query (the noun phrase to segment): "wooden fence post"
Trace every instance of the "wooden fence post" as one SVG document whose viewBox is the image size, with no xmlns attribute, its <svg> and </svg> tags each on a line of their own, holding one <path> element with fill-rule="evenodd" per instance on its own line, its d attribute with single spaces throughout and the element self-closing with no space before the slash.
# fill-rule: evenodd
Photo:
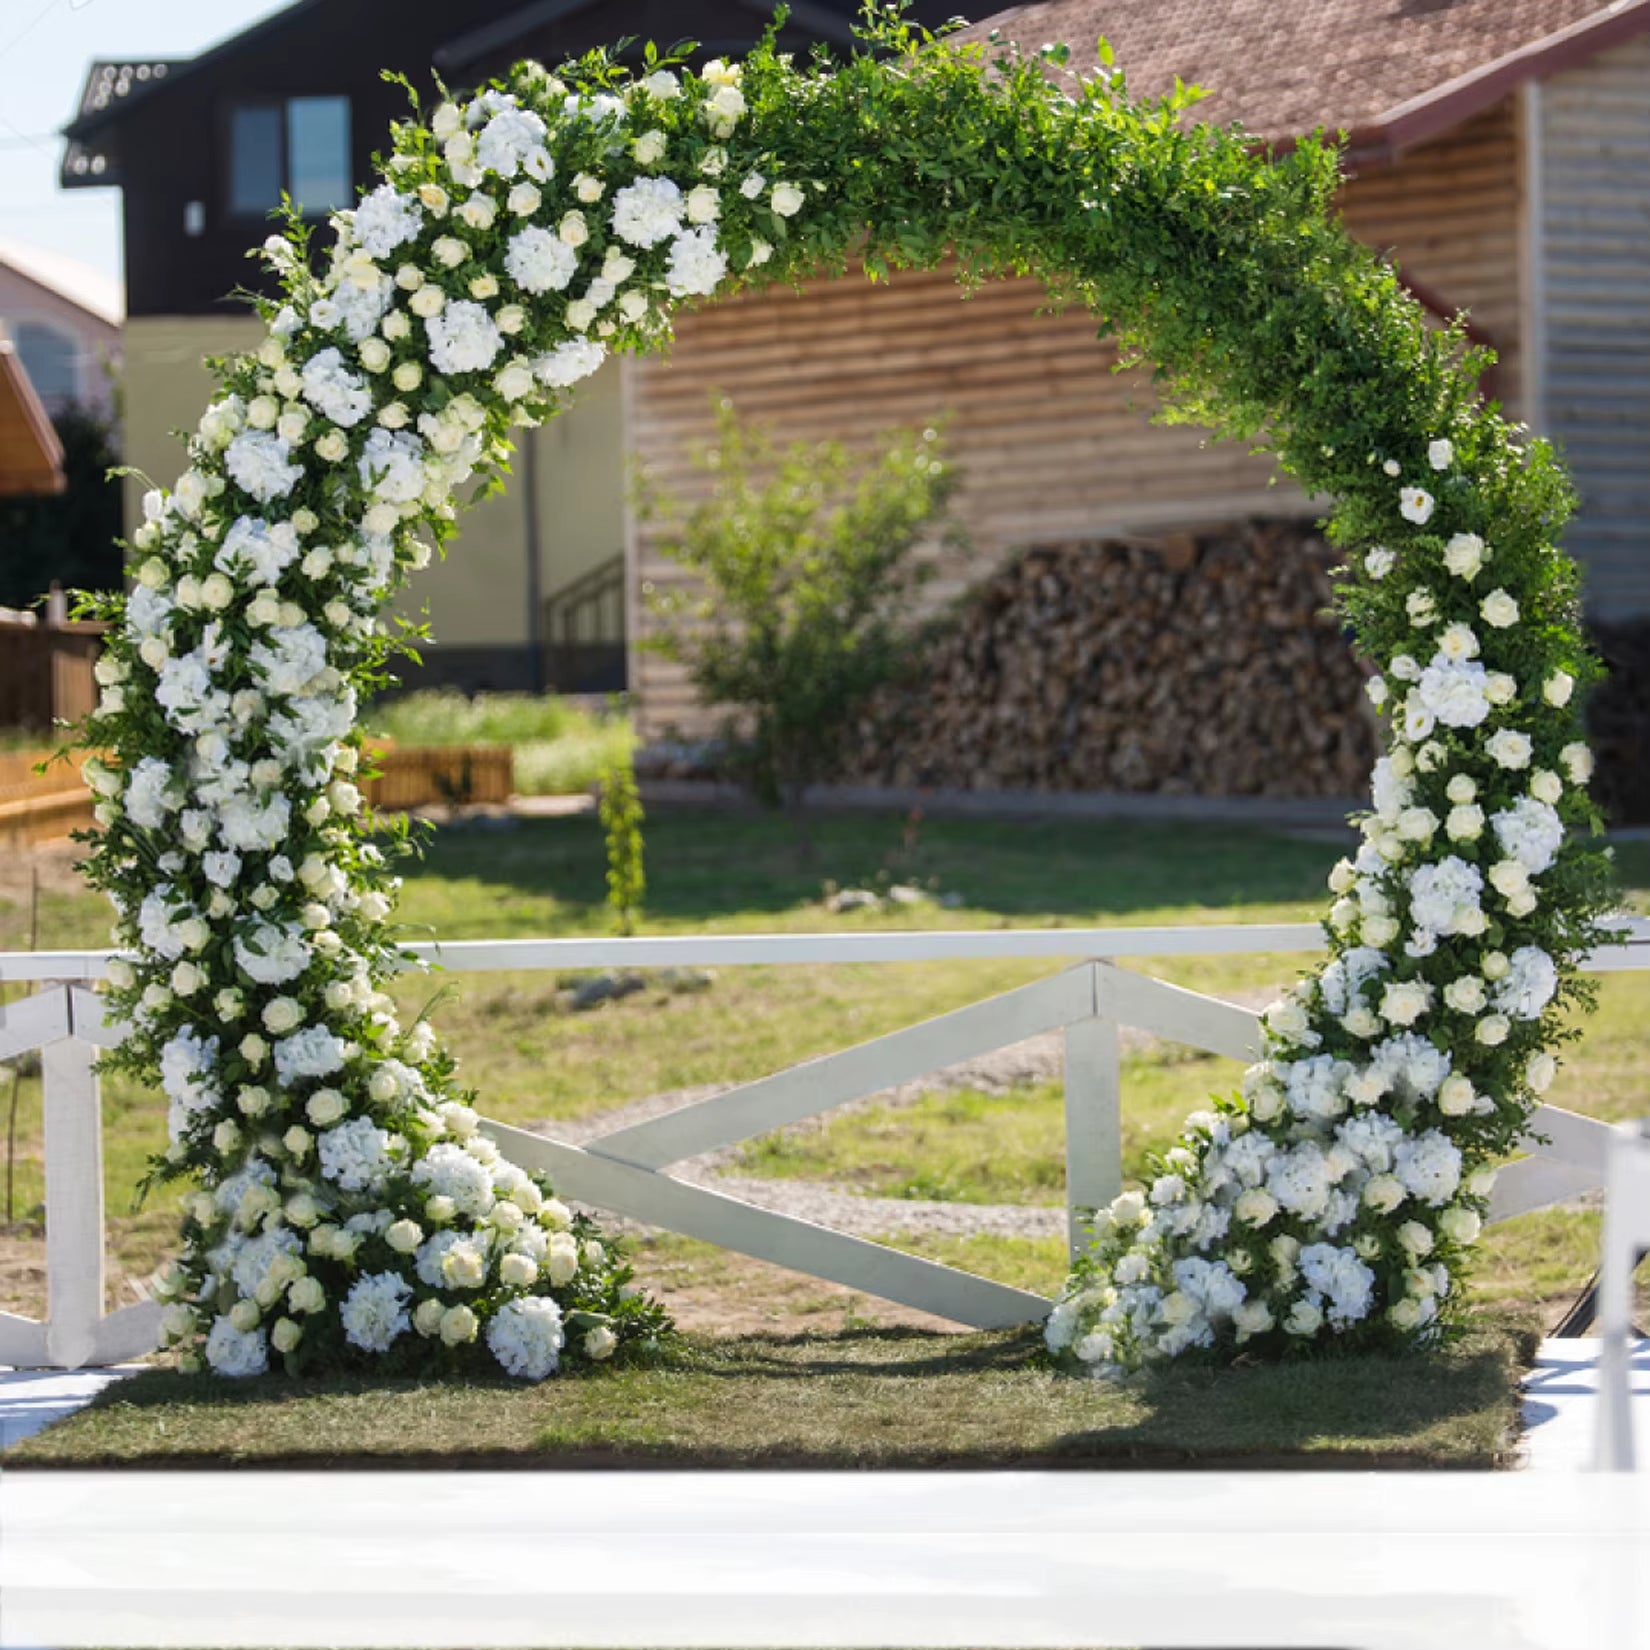
<svg viewBox="0 0 1650 1650">
<path fill-rule="evenodd" d="M 1066 1027 L 1064 1043 L 1064 1080 L 1067 1174 L 1068 1233 L 1070 1253 L 1074 1261 L 1085 1244 L 1077 1210 L 1104 1207 L 1122 1190 L 1120 1046 L 1117 1023 L 1099 1012 L 1097 965 L 1090 965 L 1097 991 L 1094 1015 Z"/>
<path fill-rule="evenodd" d="M 93 1358 L 104 1305 L 104 1198 L 99 1083 L 94 1067 L 97 1051 L 85 1041 L 70 1037 L 50 1043 L 42 1050 L 46 1172 L 46 1213 L 48 1270 L 47 1355 L 54 1366 L 70 1369 L 81 1367 Z"/>
</svg>

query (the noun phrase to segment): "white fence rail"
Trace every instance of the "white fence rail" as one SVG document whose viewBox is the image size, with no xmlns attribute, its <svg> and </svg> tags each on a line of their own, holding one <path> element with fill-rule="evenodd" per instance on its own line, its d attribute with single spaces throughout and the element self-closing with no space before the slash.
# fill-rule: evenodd
<svg viewBox="0 0 1650 1650">
<path fill-rule="evenodd" d="M 438 967 L 466 971 L 1082 957 L 1087 960 L 1047 978 L 576 1145 L 486 1119 L 484 1127 L 511 1160 L 549 1175 L 563 1196 L 975 1327 L 1000 1327 L 1041 1318 L 1050 1303 L 1042 1297 L 683 1181 L 665 1172 L 676 1164 L 1036 1035 L 1064 1033 L 1067 1194 L 1072 1245 L 1078 1242 L 1078 1211 L 1108 1202 L 1122 1184 L 1120 1027 L 1129 1026 L 1215 1054 L 1247 1061 L 1259 1049 L 1259 1017 L 1250 1009 L 1120 968 L 1113 959 L 1134 956 L 1234 955 L 1319 949 L 1323 938 L 1316 925 L 1026 930 L 463 942 L 410 947 Z M 101 1115 L 94 1056 L 120 1039 L 88 984 L 106 973 L 108 951 L 0 953 L 0 981 L 53 982 L 33 996 L 0 1007 L 0 1061 L 39 1048 L 45 1095 L 48 1309 L 45 1323 L 0 1313 L 0 1365 L 73 1367 L 138 1356 L 157 1345 L 159 1308 L 148 1301 L 105 1315 Z M 1609 1127 L 1577 1114 L 1542 1106 L 1520 1146 L 1529 1154 L 1504 1169 L 1492 1197 L 1490 1220 L 1501 1220 L 1597 1189 L 1603 1182 Z M 1597 972 L 1650 969 L 1650 921 L 1637 920 L 1586 961 Z"/>
</svg>

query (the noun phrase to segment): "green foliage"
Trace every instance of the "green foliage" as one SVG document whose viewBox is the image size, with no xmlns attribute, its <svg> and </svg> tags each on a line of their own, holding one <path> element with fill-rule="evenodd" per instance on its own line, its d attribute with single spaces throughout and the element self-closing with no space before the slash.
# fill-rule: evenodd
<svg viewBox="0 0 1650 1650">
<path fill-rule="evenodd" d="M 798 806 L 807 787 L 833 774 L 855 713 L 871 693 L 900 673 L 908 656 L 911 599 L 926 574 L 915 553 L 926 540 L 955 536 L 945 517 L 959 474 L 944 458 L 938 431 L 891 432 L 874 455 L 862 456 L 833 441 L 780 447 L 723 401 L 718 408 L 716 443 L 701 455 L 701 467 L 713 478 L 711 496 L 684 514 L 679 505 L 643 493 L 643 515 L 665 529 L 660 548 L 701 581 L 694 597 L 655 596 L 654 609 L 670 622 L 652 646 L 687 667 L 705 702 L 733 709 L 735 744 L 757 797 L 767 806 Z"/>
<path fill-rule="evenodd" d="M 0 501 L 0 605 L 24 608 L 35 603 L 55 580 L 66 588 L 119 589 L 123 557 L 117 541 L 121 528 L 121 488 L 108 472 L 118 462 L 109 425 L 88 410 L 72 405 L 53 421 L 64 451 L 66 492 L 54 497 Z"/>
<path fill-rule="evenodd" d="M 632 935 L 646 892 L 642 826 L 645 819 L 630 761 L 617 761 L 604 772 L 600 786 L 599 814 L 605 837 L 607 861 L 607 901 L 616 918 L 620 934 Z"/>
</svg>

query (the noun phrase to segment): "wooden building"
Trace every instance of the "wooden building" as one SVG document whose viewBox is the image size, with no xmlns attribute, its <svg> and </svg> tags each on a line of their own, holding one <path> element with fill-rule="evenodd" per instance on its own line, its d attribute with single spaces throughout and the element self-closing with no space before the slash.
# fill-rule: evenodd
<svg viewBox="0 0 1650 1650">
<path fill-rule="evenodd" d="M 1500 356 L 1490 390 L 1518 417 L 1560 440 L 1579 482 L 1583 505 L 1566 543 L 1584 564 L 1589 614 L 1606 623 L 1650 619 L 1650 4 L 1645 0 L 1448 0 L 1379 7 L 1353 0 L 1060 0 L 1011 8 L 979 25 L 1031 46 L 1063 39 L 1080 55 L 1106 34 L 1135 94 L 1167 91 L 1176 75 L 1210 89 L 1196 116 L 1218 123 L 1235 120 L 1275 144 L 1320 127 L 1349 133 L 1341 207 L 1348 230 L 1392 259 L 1411 289 L 1434 313 L 1468 312 L 1472 334 Z M 907 274 L 882 287 L 850 280 L 740 297 L 681 318 L 671 358 L 634 362 L 626 383 L 629 441 L 656 481 L 689 493 L 704 482 L 687 457 L 713 425 L 707 385 L 786 437 L 863 439 L 876 427 L 949 419 L 950 447 L 966 471 L 960 512 L 973 546 L 935 586 L 941 599 L 989 579 L 1008 557 L 1033 545 L 1185 538 L 1250 518 L 1313 520 L 1322 506 L 1274 477 L 1269 463 L 1182 427 L 1152 425 L 1150 384 L 1115 373 L 1086 313 L 1039 314 L 1043 293 L 1029 281 L 1000 281 L 964 301 L 944 274 Z M 695 737 L 713 725 L 678 669 L 638 646 L 651 625 L 642 592 L 680 574 L 632 529 L 632 684 L 646 738 Z"/>
</svg>

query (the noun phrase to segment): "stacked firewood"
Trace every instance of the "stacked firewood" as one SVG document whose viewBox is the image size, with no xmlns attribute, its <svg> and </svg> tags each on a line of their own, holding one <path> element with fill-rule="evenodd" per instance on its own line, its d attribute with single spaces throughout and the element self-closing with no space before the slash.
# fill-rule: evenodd
<svg viewBox="0 0 1650 1650">
<path fill-rule="evenodd" d="M 1174 535 L 1155 542 L 1083 542 L 1034 547 L 981 583 L 928 637 L 910 682 L 880 695 L 861 717 L 847 779 L 859 782 L 988 790 L 1119 791 L 1218 795 L 1351 796 L 1364 792 L 1376 747 L 1376 727 L 1363 688 L 1365 674 L 1330 606 L 1329 570 L 1338 558 L 1309 523 L 1257 522 L 1202 534 Z"/>
</svg>

